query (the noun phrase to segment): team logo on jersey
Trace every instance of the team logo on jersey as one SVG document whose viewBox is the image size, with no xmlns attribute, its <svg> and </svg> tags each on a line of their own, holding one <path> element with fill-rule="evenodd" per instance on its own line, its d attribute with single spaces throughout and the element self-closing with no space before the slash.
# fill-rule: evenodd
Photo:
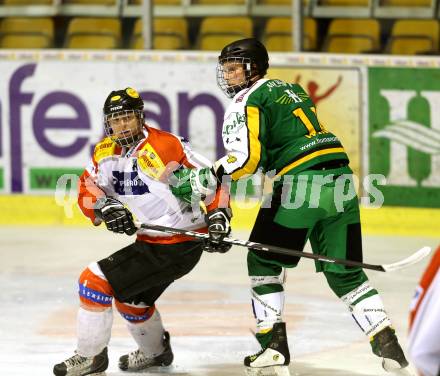
<svg viewBox="0 0 440 376">
<path fill-rule="evenodd" d="M 283 95 L 275 100 L 276 103 L 283 104 L 291 104 L 293 101 L 294 100 L 287 95 L 288 94 L 283 94 Z"/>
<path fill-rule="evenodd" d="M 114 171 L 112 172 L 113 178 L 113 183 L 115 192 L 119 195 L 142 195 L 150 192 L 147 184 L 140 179 L 138 175 L 137 171 L 128 172 Z"/>
<path fill-rule="evenodd" d="M 166 169 L 165 165 L 156 151 L 150 143 L 146 143 L 139 152 L 138 159 L 138 164 L 142 172 L 148 176 L 154 179 L 159 180 Z"/>
<path fill-rule="evenodd" d="M 110 138 L 105 138 L 104 140 L 99 143 L 95 146 L 94 155 L 96 162 L 100 161 L 104 158 L 112 156 L 114 153 L 116 145 Z"/>
<path fill-rule="evenodd" d="M 223 130 L 222 132 L 225 137 L 225 135 L 236 134 L 246 123 L 246 117 L 244 113 L 235 112 L 231 112 L 228 116 L 224 121 Z"/>
<path fill-rule="evenodd" d="M 284 94 L 280 97 L 275 100 L 276 103 L 283 104 L 299 103 L 303 101 L 304 99 L 304 94 L 306 93 L 297 93 L 290 89 L 286 89 L 288 90 L 284 90 Z M 306 98 L 307 100 L 307 95 Z"/>
</svg>

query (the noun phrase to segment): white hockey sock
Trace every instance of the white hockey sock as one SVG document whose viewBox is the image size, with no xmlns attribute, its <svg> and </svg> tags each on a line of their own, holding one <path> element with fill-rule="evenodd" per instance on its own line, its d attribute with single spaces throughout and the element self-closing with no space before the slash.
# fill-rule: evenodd
<svg viewBox="0 0 440 376">
<path fill-rule="evenodd" d="M 155 356 L 160 354 L 164 351 L 163 340 L 163 336 L 164 330 L 160 314 L 156 308 L 153 314 L 148 320 L 140 323 L 132 323 L 127 321 L 127 327 L 137 344 L 139 348 L 145 355 L 150 356 Z"/>
<path fill-rule="evenodd" d="M 373 289 L 367 280 L 360 286 L 344 296 L 340 298 L 348 307 L 354 319 L 367 336 L 371 337 L 386 327 L 391 325 L 391 322 L 387 315 L 380 296 L 376 294 L 365 298 L 361 298 Z"/>
<path fill-rule="evenodd" d="M 110 340 L 113 318 L 112 309 L 108 308 L 103 311 L 89 311 L 81 307 L 78 309 L 77 322 L 77 335 L 78 339 L 77 346 L 77 353 L 82 356 L 89 357 L 99 354 L 108 344 Z"/>
<path fill-rule="evenodd" d="M 282 321 L 281 317 L 283 309 L 284 303 L 284 291 L 262 295 L 258 295 L 252 290 L 252 302 L 255 314 L 257 321 L 257 329 L 262 330 L 272 328 L 274 323 Z"/>
<path fill-rule="evenodd" d="M 281 317 L 282 315 L 284 304 L 284 291 L 273 293 L 259 295 L 252 290 L 252 303 L 256 319 L 257 319 L 257 330 L 271 329 L 274 323 L 282 321 Z"/>
<path fill-rule="evenodd" d="M 251 276 L 251 285 L 252 303 L 255 316 L 257 320 L 257 330 L 271 329 L 274 323 L 282 321 L 282 314 L 284 306 L 284 302 L 285 298 L 284 293 L 283 286 L 285 282 L 285 273 L 284 268 L 279 276 Z M 277 292 L 265 294 L 257 294 L 254 289 L 269 284 L 277 284 L 281 285 L 282 290 Z"/>
</svg>

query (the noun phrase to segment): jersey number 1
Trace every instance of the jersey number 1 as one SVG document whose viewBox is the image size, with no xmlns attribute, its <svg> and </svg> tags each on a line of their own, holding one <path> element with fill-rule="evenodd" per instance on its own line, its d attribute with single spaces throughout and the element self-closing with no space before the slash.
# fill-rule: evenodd
<svg viewBox="0 0 440 376">
<path fill-rule="evenodd" d="M 317 133 L 324 133 L 326 132 L 324 128 L 320 123 L 317 129 L 316 129 L 301 107 L 299 107 L 292 112 L 295 117 L 299 118 L 306 128 L 308 132 L 308 133 L 307 137 L 311 137 L 316 136 Z M 315 107 L 310 107 L 310 110 L 316 114 L 316 111 Z"/>
</svg>

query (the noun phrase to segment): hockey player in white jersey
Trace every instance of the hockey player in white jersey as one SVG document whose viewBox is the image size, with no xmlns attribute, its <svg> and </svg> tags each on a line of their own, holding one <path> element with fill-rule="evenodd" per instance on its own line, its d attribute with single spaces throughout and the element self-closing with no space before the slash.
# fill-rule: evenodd
<svg viewBox="0 0 440 376">
<path fill-rule="evenodd" d="M 175 280 L 190 272 L 200 259 L 203 250 L 214 252 L 227 252 L 231 246 L 217 242 L 214 234 L 207 242 L 201 243 L 182 235 L 169 235 L 147 230 L 138 230 L 133 220 L 132 212 L 139 221 L 143 222 L 206 232 L 210 228 L 220 236 L 228 235 L 230 214 L 228 197 L 219 190 L 206 208 L 207 215 L 183 200 L 175 197 L 170 191 L 167 178 L 170 173 L 180 167 L 201 167 L 210 165 L 208 160 L 192 151 L 187 141 L 172 134 L 149 127 L 143 122 L 143 101 L 135 89 L 128 88 L 111 92 L 103 105 L 106 138 L 96 144 L 91 162 L 80 178 L 78 203 L 82 211 L 96 226 L 104 222 L 109 231 L 130 235 L 136 234 L 135 242 L 99 261 L 93 262 L 84 269 L 79 278 L 79 293 L 80 305 L 77 317 L 77 348 L 73 356 L 54 366 L 53 372 L 57 376 L 103 375 L 108 366 L 107 347 L 110 339 L 113 316 L 112 311 L 113 304 L 126 321 L 127 328 L 139 347 L 134 351 L 119 358 L 119 368 L 124 371 L 137 371 L 156 366 L 169 366 L 173 360 L 169 333 L 165 330 L 155 302 L 168 286 Z"/>
<path fill-rule="evenodd" d="M 410 318 L 410 323 L 408 343 L 408 351 L 416 368 L 421 376 L 440 376 L 440 247 L 439 247 L 425 270 L 417 288 L 411 305 Z"/>
</svg>

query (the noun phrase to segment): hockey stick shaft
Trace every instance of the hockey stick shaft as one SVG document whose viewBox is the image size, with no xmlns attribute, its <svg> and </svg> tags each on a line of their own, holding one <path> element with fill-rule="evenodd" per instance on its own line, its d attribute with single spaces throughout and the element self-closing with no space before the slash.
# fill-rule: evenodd
<svg viewBox="0 0 440 376">
<path fill-rule="evenodd" d="M 362 262 L 336 258 L 308 253 L 296 250 L 249 241 L 226 237 L 221 241 L 234 245 L 245 247 L 253 250 L 269 252 L 291 256 L 307 258 L 328 263 L 334 263 L 347 266 L 357 267 L 384 272 L 392 271 L 404 268 L 417 262 L 428 255 L 432 249 L 428 247 L 424 247 L 407 258 L 392 264 L 377 265 L 364 263 Z M 164 226 L 141 223 L 136 222 L 136 225 L 141 228 L 151 230 L 177 235 L 186 235 L 201 240 L 205 240 L 209 238 L 209 234 L 187 230 L 168 227 Z"/>
</svg>

